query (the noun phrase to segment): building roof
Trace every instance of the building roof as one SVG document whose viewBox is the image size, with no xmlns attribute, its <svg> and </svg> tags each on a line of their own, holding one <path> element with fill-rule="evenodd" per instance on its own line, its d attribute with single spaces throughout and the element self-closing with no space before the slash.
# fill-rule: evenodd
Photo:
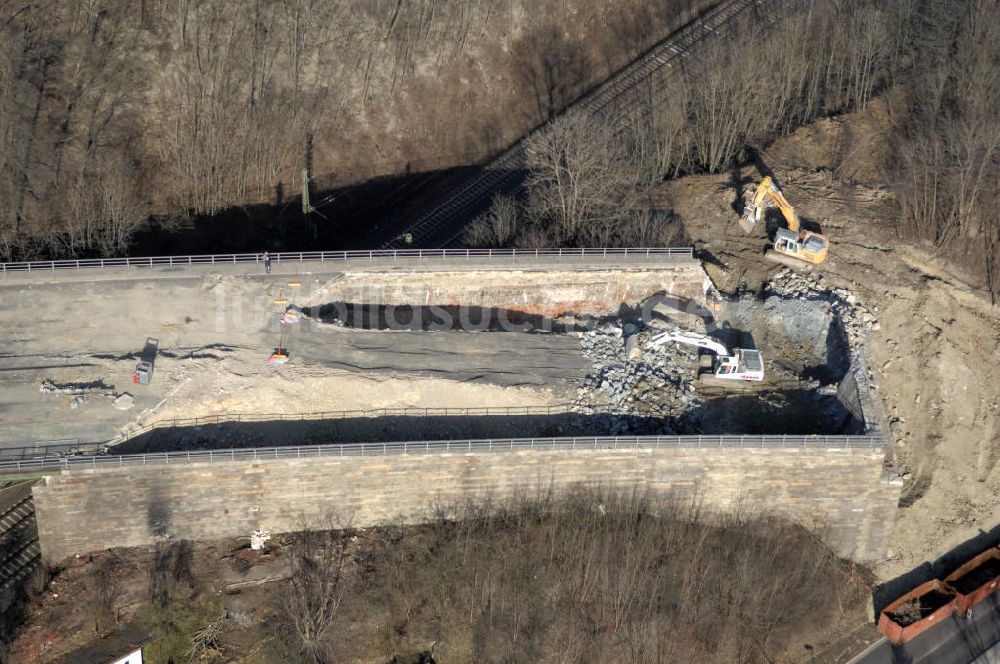
<svg viewBox="0 0 1000 664">
<path fill-rule="evenodd" d="M 106 637 L 74 651 L 66 654 L 50 663 L 53 664 L 109 664 L 133 652 L 144 644 L 152 640 L 152 636 L 147 629 L 131 624 L 127 624 L 120 627 Z"/>
</svg>

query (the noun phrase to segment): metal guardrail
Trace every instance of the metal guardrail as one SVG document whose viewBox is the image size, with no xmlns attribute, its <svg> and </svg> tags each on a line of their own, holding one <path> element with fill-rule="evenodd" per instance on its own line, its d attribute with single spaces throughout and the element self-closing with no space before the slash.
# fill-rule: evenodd
<svg viewBox="0 0 1000 664">
<path fill-rule="evenodd" d="M 103 443 L 84 443 L 78 438 L 36 441 L 23 445 L 7 447 L 0 447 L 0 460 L 15 458 L 26 459 L 40 456 L 59 455 L 74 453 L 80 450 L 93 447 L 95 451 Z"/>
<path fill-rule="evenodd" d="M 313 262 L 361 262 L 409 260 L 441 260 L 454 261 L 478 259 L 489 261 L 512 261 L 555 258 L 564 259 L 578 258 L 591 259 L 645 259 L 672 260 L 693 259 L 692 247 L 649 247 L 645 248 L 576 248 L 526 249 L 391 249 L 364 251 L 331 251 L 285 252 L 268 254 L 273 264 Z M 147 268 L 169 266 L 259 264 L 263 262 L 263 254 L 253 253 L 231 254 L 146 257 L 131 258 L 73 259 L 42 261 L 0 263 L 0 273 L 117 268 Z"/>
<path fill-rule="evenodd" d="M 108 468 L 177 463 L 208 462 L 400 454 L 494 452 L 520 450 L 651 449 L 666 448 L 730 448 L 735 449 L 772 448 L 870 449 L 883 447 L 882 436 L 775 436 L 727 435 L 713 436 L 694 435 L 688 436 L 611 436 L 548 438 L 511 438 L 343 444 L 304 446 L 168 452 L 113 456 L 101 455 L 86 457 L 44 458 L 0 462 L 0 470 L 14 471 L 65 470 L 72 468 Z"/>
</svg>

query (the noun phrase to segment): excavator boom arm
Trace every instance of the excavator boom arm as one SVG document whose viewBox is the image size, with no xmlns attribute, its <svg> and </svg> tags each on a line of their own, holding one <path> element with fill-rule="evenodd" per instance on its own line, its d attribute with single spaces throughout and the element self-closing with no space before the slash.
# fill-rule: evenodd
<svg viewBox="0 0 1000 664">
<path fill-rule="evenodd" d="M 786 221 L 789 230 L 794 233 L 798 233 L 800 225 L 799 218 L 793 206 L 787 200 L 779 189 L 771 181 L 770 185 L 769 194 L 776 205 L 782 213 Z"/>
<path fill-rule="evenodd" d="M 695 346 L 709 350 L 722 357 L 729 356 L 730 352 L 723 344 L 707 336 L 699 335 L 677 331 L 668 331 L 657 335 L 650 339 L 648 343 L 648 348 L 653 348 L 672 341 Z"/>
<path fill-rule="evenodd" d="M 765 176 L 757 188 L 752 199 L 749 199 L 741 219 L 741 224 L 746 232 L 750 232 L 760 217 L 759 216 L 764 207 L 765 201 L 769 197 L 780 210 L 786 221 L 788 229 L 797 234 L 800 226 L 799 218 L 794 208 L 783 195 L 770 176 Z"/>
</svg>

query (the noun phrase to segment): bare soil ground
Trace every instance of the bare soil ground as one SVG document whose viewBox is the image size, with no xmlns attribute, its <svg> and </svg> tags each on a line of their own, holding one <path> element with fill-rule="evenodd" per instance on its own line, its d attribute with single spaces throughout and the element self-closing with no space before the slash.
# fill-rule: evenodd
<svg viewBox="0 0 1000 664">
<path fill-rule="evenodd" d="M 884 139 L 891 117 L 886 100 L 877 100 L 864 112 L 819 121 L 779 141 L 761 156 L 804 221 L 818 223 L 831 241 L 830 259 L 817 271 L 831 288 L 844 287 L 878 316 L 878 326 L 872 326 L 871 354 L 899 470 L 906 482 L 889 555 L 876 571 L 887 580 L 938 556 L 1000 521 L 1000 469 L 996 468 L 1000 444 L 1000 370 L 993 360 L 1000 348 L 1000 309 L 991 305 L 984 291 L 925 249 L 905 245 L 897 239 L 893 193 L 876 183 L 891 153 Z M 754 168 L 724 175 L 686 178 L 663 185 L 663 196 L 681 217 L 697 248 L 715 259 L 706 267 L 720 288 L 735 291 L 743 282 L 751 291 L 764 289 L 781 267 L 763 260 L 764 230 L 758 227 L 749 238 L 738 228 L 739 190 L 746 184 L 759 182 L 761 174 Z"/>
</svg>

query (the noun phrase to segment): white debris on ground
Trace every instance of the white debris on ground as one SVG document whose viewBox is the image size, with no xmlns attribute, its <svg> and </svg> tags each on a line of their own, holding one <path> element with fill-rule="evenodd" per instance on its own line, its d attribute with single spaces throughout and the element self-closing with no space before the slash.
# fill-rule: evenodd
<svg viewBox="0 0 1000 664">
<path fill-rule="evenodd" d="M 701 402 L 693 386 L 697 375 L 698 357 L 696 349 L 670 344 L 647 350 L 643 346 L 659 330 L 627 323 L 623 326 L 609 324 L 581 333 L 581 344 L 584 355 L 592 362 L 592 370 L 587 374 L 574 402 L 574 411 L 587 415 L 604 414 L 607 433 L 673 433 L 688 429 L 693 423 L 688 421 Z"/>
<path fill-rule="evenodd" d="M 129 410 L 135 405 L 135 399 L 130 393 L 120 393 L 112 402 L 113 407 L 120 410 Z"/>
<path fill-rule="evenodd" d="M 823 275 L 818 273 L 799 272 L 789 269 L 784 269 L 775 274 L 770 281 L 768 288 L 772 293 L 788 298 L 794 298 L 802 300 L 815 299 L 822 299 L 828 302 L 833 312 L 840 320 L 846 333 L 852 354 L 864 346 L 867 334 L 880 328 L 877 316 L 878 308 L 871 310 L 860 302 L 852 292 L 845 288 L 830 286 L 824 282 Z"/>
</svg>

